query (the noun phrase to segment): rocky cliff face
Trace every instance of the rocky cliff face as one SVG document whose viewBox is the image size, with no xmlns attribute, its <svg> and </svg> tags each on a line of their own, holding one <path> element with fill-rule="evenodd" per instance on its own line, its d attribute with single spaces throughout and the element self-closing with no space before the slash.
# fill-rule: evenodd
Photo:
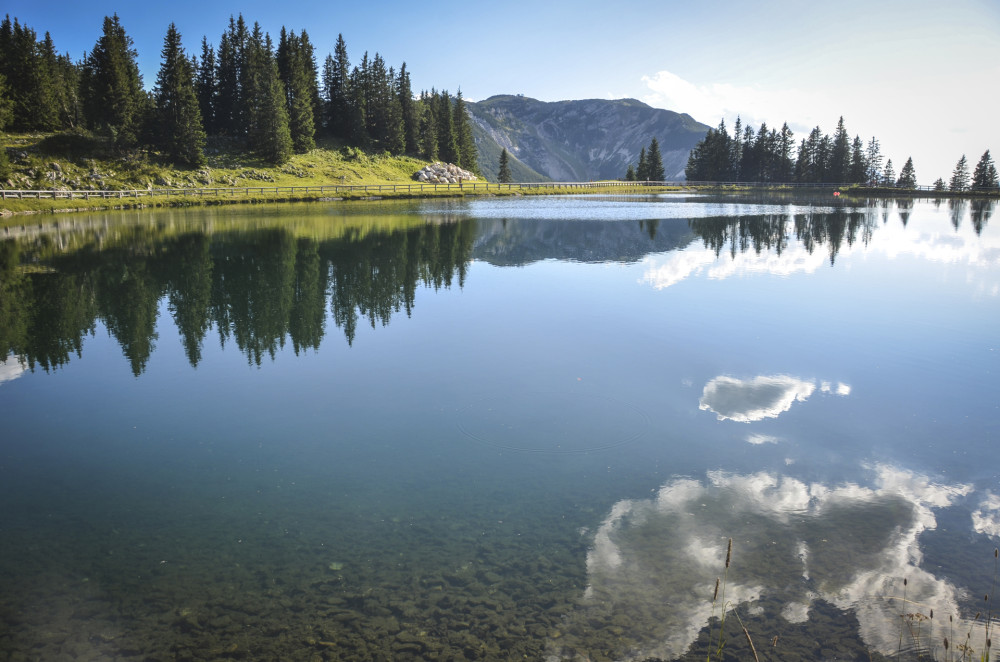
<svg viewBox="0 0 1000 662">
<path fill-rule="evenodd" d="M 694 120 L 688 115 L 651 107 L 637 100 L 592 100 L 545 102 L 520 96 L 500 95 L 478 102 L 467 102 L 480 155 L 505 149 L 521 163 L 548 178 L 558 181 L 584 181 L 622 178 L 629 164 L 637 164 L 640 149 L 648 146 L 653 136 L 658 139 L 667 179 L 682 179 L 689 151 L 703 138 L 709 127 Z M 495 180 L 496 173 L 491 171 L 489 159 L 481 158 L 480 165 L 487 178 Z"/>
</svg>

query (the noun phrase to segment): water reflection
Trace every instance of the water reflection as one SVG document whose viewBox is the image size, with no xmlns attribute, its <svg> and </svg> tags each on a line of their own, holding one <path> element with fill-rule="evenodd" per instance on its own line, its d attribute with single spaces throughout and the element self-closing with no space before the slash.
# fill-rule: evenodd
<svg viewBox="0 0 1000 662">
<path fill-rule="evenodd" d="M 934 611 L 935 619 L 923 621 L 919 643 L 906 634 L 905 648 L 939 646 L 944 637 L 976 630 L 973 624 L 959 617 L 960 594 L 954 585 L 921 567 L 920 535 L 937 527 L 935 513 L 971 492 L 971 486 L 936 483 L 927 477 L 885 465 L 871 466 L 872 487 L 854 483 L 829 485 L 766 472 L 744 475 L 710 472 L 706 482 L 678 478 L 663 485 L 653 499 L 625 499 L 615 504 L 593 535 L 587 558 L 588 584 L 576 610 L 566 617 L 565 636 L 550 642 L 550 650 L 561 659 L 574 659 L 598 646 L 592 633 L 605 629 L 619 630 L 625 659 L 672 658 L 685 654 L 721 607 L 711 603 L 716 580 L 723 573 L 729 537 L 733 540 L 733 561 L 726 578 L 725 600 L 745 618 L 754 617 L 756 637 L 768 639 L 781 628 L 780 622 L 803 623 L 820 600 L 856 614 L 864 644 L 883 654 L 895 653 L 900 645 L 901 614 Z"/>
<path fill-rule="evenodd" d="M 718 420 L 731 420 L 739 422 L 759 421 L 765 418 L 776 418 L 782 413 L 789 410 L 794 402 L 803 402 L 809 398 L 816 389 L 816 382 L 809 380 L 804 380 L 786 375 L 760 376 L 746 380 L 725 376 L 716 377 L 706 384 L 699 405 L 700 409 L 711 411 L 717 414 Z M 834 392 L 840 395 L 850 394 L 850 387 L 841 383 L 834 386 L 825 381 L 821 386 L 823 392 Z"/>
<path fill-rule="evenodd" d="M 385 326 L 397 312 L 412 313 L 418 284 L 439 288 L 463 283 L 475 230 L 474 223 L 428 223 L 391 231 L 369 232 L 362 228 L 330 240 L 298 235 L 284 226 L 224 232 L 122 229 L 112 237 L 92 238 L 65 250 L 49 237 L 0 243 L 0 354 L 19 354 L 30 368 L 49 370 L 66 364 L 72 355 L 81 356 L 85 336 L 94 334 L 98 320 L 119 343 L 134 375 L 143 373 L 156 346 L 159 302 L 165 296 L 191 366 L 198 366 L 208 329 L 215 328 L 223 345 L 232 340 L 251 363 L 260 364 L 265 355 L 273 358 L 289 338 L 295 352 L 318 347 L 326 332 L 327 302 L 334 323 L 352 343 L 360 320 Z"/>
</svg>

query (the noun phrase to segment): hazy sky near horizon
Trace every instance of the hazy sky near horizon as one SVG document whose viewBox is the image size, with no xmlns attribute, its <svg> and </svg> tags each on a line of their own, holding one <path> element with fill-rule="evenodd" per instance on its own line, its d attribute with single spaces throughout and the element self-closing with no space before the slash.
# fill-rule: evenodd
<svg viewBox="0 0 1000 662">
<path fill-rule="evenodd" d="M 775 128 L 788 121 L 798 143 L 815 125 L 831 135 L 841 115 L 851 136 L 878 137 L 885 157 L 892 159 L 897 174 L 908 156 L 913 157 L 919 184 L 931 184 L 938 176 L 947 180 L 960 156 L 966 154 L 971 170 L 987 148 L 1000 161 L 1000 0 L 844 0 L 837 2 L 766 0 L 751 4 L 726 0 L 640 2 L 625 0 L 613 3 L 590 0 L 492 3 L 346 2 L 331 0 L 276 3 L 251 0 L 237 5 L 187 0 L 159 3 L 6 0 L 2 11 L 42 34 L 50 31 L 57 50 L 79 61 L 101 34 L 103 17 L 117 12 L 135 44 L 146 87 L 154 86 L 165 30 L 174 21 L 189 53 L 199 54 L 203 35 L 216 47 L 232 13 L 241 13 L 251 25 L 255 20 L 276 39 L 281 27 L 309 32 L 320 66 L 341 32 L 353 66 L 365 52 L 379 52 L 391 67 L 406 62 L 415 91 L 437 87 L 477 101 L 496 94 L 520 94 L 546 101 L 592 98 L 637 98 L 655 107 L 686 113 L 712 127 L 724 118 L 730 130 L 737 115 L 757 129 L 762 121 Z"/>
</svg>

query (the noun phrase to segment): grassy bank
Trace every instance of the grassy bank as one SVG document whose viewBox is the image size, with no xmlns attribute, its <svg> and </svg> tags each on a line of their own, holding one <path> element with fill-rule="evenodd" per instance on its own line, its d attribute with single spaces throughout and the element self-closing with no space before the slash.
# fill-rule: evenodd
<svg viewBox="0 0 1000 662">
<path fill-rule="evenodd" d="M 117 159 L 103 140 L 85 135 L 64 133 L 60 134 L 14 134 L 0 137 L 3 146 L 11 156 L 11 175 L 1 183 L 8 190 L 52 191 L 76 191 L 72 199 L 65 195 L 0 199 L 0 226 L 18 224 L 20 215 L 151 208 L 382 198 L 462 197 L 472 195 L 526 195 L 580 193 L 581 188 L 557 185 L 510 188 L 480 181 L 457 186 L 419 187 L 411 177 L 427 163 L 411 157 L 373 154 L 327 141 L 308 153 L 294 155 L 286 165 L 273 166 L 242 150 L 236 140 L 212 139 L 206 149 L 207 165 L 196 169 L 177 168 L 158 161 L 154 155 L 143 154 Z M 592 183 L 586 192 L 622 192 L 610 181 L 607 187 Z M 666 190 L 654 187 L 629 188 L 630 194 Z M 109 195 L 105 191 L 134 192 Z"/>
</svg>

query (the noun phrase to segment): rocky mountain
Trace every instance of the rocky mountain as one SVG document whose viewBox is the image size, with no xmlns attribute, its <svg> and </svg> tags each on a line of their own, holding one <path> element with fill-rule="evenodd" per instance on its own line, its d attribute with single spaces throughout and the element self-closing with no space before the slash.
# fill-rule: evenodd
<svg viewBox="0 0 1000 662">
<path fill-rule="evenodd" d="M 547 178 L 558 181 L 584 181 L 622 178 L 629 164 L 637 164 L 640 149 L 648 146 L 653 136 L 658 139 L 667 179 L 682 179 L 689 152 L 704 136 L 710 127 L 696 121 L 688 115 L 651 107 L 635 99 L 544 102 L 522 96 L 498 95 L 479 102 L 466 102 L 472 121 L 473 131 L 479 151 L 480 169 L 488 179 L 495 181 L 501 149 L 507 148 L 516 181 L 534 181 Z M 522 179 L 529 174 L 522 166 L 537 173 L 538 179 Z"/>
</svg>

